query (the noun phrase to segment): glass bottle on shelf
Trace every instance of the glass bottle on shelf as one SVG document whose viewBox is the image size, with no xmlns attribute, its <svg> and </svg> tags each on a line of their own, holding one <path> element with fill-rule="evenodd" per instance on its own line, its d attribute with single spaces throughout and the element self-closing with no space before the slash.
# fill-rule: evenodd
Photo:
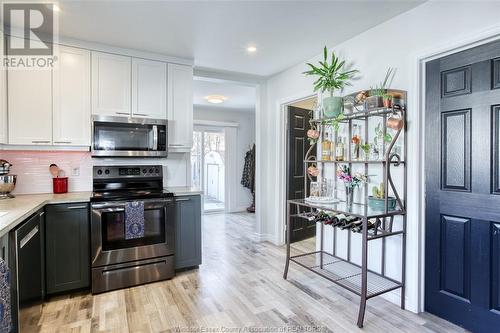
<svg viewBox="0 0 500 333">
<path fill-rule="evenodd" d="M 343 139 L 340 137 L 338 140 L 336 147 L 335 159 L 338 161 L 344 161 L 345 155 L 345 149 Z"/>
<path fill-rule="evenodd" d="M 351 157 L 352 160 L 359 160 L 361 157 L 360 147 L 361 143 L 360 128 L 360 126 L 354 123 L 353 128 L 351 142 L 352 142 Z"/>
<path fill-rule="evenodd" d="M 325 161 L 330 161 L 331 159 L 331 144 L 332 144 L 329 138 L 329 134 L 327 132 L 325 135 L 325 138 L 322 142 L 322 160 Z"/>
</svg>

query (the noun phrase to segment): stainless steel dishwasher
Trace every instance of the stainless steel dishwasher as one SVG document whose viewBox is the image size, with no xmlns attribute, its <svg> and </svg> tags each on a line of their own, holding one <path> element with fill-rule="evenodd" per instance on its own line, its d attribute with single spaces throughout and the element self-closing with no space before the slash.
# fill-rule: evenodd
<svg viewBox="0 0 500 333">
<path fill-rule="evenodd" d="M 11 252 L 10 265 L 12 272 L 12 293 L 11 297 L 12 307 L 12 315 L 14 331 L 21 332 L 28 332 L 29 328 L 27 326 L 28 322 L 34 320 L 41 315 L 41 309 L 44 296 L 43 265 L 43 229 L 44 211 L 38 211 L 24 222 L 22 225 L 10 233 L 10 250 Z"/>
</svg>

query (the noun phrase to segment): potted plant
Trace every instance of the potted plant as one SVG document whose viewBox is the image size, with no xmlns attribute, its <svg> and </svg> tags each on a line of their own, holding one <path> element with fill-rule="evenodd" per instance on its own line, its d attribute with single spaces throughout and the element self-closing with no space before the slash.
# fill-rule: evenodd
<svg viewBox="0 0 500 333">
<path fill-rule="evenodd" d="M 339 59 L 332 51 L 331 60 L 328 59 L 328 50 L 326 46 L 324 48 L 323 61 L 319 61 L 319 66 L 316 66 L 310 63 L 307 63 L 310 69 L 302 74 L 310 75 L 318 77 L 314 83 L 314 91 L 321 91 L 321 93 L 328 93 L 327 97 L 324 97 L 322 101 L 323 103 L 324 113 L 326 117 L 336 117 L 342 112 L 343 106 L 343 99 L 340 95 L 335 95 L 336 91 L 341 91 L 345 86 L 350 85 L 350 81 L 358 70 L 344 70 L 345 61 Z"/>
<path fill-rule="evenodd" d="M 370 109 L 384 107 L 388 108 L 392 107 L 392 96 L 386 92 L 390 86 L 395 75 L 395 69 L 390 67 L 389 67 L 386 73 L 386 75 L 383 81 L 375 86 L 370 88 L 370 96 L 366 98 L 366 109 Z"/>
<path fill-rule="evenodd" d="M 347 165 L 343 165 L 338 168 L 337 173 L 337 178 L 343 182 L 345 186 L 346 200 L 346 205 L 351 206 L 353 202 L 353 198 L 354 190 L 367 181 L 367 176 L 360 173 L 356 173 L 353 175 L 351 175 L 351 170 Z"/>
<path fill-rule="evenodd" d="M 375 186 L 372 189 L 372 196 L 368 196 L 368 203 L 370 207 L 374 210 L 384 210 L 385 208 L 385 192 L 384 183 L 380 183 L 379 187 Z M 387 200 L 387 209 L 390 210 L 394 210 L 396 206 L 396 198 L 392 197 L 388 197 Z"/>
</svg>

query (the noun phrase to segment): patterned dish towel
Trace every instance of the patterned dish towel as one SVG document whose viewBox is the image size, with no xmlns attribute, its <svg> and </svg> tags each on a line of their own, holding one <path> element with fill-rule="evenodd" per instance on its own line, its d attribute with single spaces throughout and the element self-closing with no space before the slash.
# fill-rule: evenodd
<svg viewBox="0 0 500 333">
<path fill-rule="evenodd" d="M 140 238 L 144 237 L 144 202 L 140 201 L 133 202 L 127 202 L 125 208 L 125 239 L 128 240 L 133 239 Z"/>
<path fill-rule="evenodd" d="M 11 313 L 10 290 L 10 271 L 7 264 L 4 260 L 0 258 L 0 333 L 6 333 L 11 332 L 12 324 Z"/>
</svg>

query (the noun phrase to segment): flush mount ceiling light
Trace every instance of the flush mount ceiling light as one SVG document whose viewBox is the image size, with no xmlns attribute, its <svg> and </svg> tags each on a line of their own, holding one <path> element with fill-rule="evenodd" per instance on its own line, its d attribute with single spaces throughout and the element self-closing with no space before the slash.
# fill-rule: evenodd
<svg viewBox="0 0 500 333">
<path fill-rule="evenodd" d="M 222 103 L 229 98 L 225 97 L 227 96 L 219 95 L 208 95 L 210 96 L 205 96 L 205 98 L 209 103 L 218 104 Z"/>
<path fill-rule="evenodd" d="M 248 52 L 251 53 L 255 53 L 257 50 L 258 49 L 254 46 L 248 46 L 247 49 Z"/>
</svg>

